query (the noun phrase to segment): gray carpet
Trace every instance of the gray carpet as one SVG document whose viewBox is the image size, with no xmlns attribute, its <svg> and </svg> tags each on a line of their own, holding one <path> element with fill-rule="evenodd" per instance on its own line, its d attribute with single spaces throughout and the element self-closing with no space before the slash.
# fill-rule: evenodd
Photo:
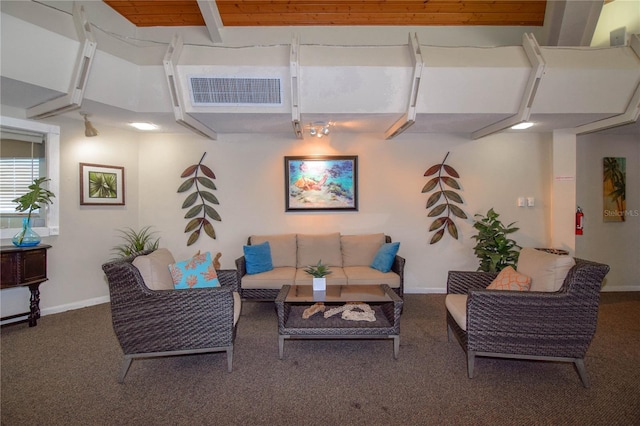
<svg viewBox="0 0 640 426">
<path fill-rule="evenodd" d="M 285 342 L 285 359 L 278 360 L 277 319 L 272 303 L 246 302 L 240 319 L 232 374 L 226 371 L 226 356 L 222 353 L 134 361 L 124 384 L 116 383 L 123 356 L 111 327 L 109 304 L 43 317 L 34 329 L 22 323 L 1 328 L 1 425 L 261 425 L 632 425 L 640 422 L 640 293 L 603 293 L 597 334 L 587 354 L 586 364 L 593 385 L 584 389 L 572 364 L 483 358 L 476 360 L 476 378 L 466 378 L 465 355 L 457 342 L 447 342 L 443 295 L 406 295 L 401 325 L 400 359 L 394 360 L 391 340 L 294 340 Z"/>
</svg>

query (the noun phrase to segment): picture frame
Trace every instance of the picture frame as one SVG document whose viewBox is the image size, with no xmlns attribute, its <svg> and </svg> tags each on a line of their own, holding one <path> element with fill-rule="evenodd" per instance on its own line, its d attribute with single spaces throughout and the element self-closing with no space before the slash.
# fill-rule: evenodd
<svg viewBox="0 0 640 426">
<path fill-rule="evenodd" d="M 352 155 L 346 156 L 284 156 L 285 176 L 285 211 L 289 212 L 296 211 L 358 211 L 358 157 Z"/>
<path fill-rule="evenodd" d="M 125 172 L 124 167 L 86 163 L 80 163 L 80 205 L 86 205 L 119 206 L 125 205 L 125 183 L 124 185 Z"/>
<path fill-rule="evenodd" d="M 627 211 L 626 206 L 626 157 L 603 157 L 603 222 L 624 222 Z"/>
</svg>

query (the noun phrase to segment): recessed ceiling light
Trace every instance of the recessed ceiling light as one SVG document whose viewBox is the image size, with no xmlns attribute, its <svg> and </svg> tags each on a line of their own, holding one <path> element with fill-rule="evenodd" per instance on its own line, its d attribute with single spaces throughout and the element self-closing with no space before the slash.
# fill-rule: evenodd
<svg viewBox="0 0 640 426">
<path fill-rule="evenodd" d="M 528 129 L 534 125 L 534 123 L 530 122 L 522 122 L 511 127 L 511 129 L 520 130 Z"/>
<path fill-rule="evenodd" d="M 141 122 L 136 122 L 132 123 L 128 123 L 133 127 L 134 127 L 139 130 L 154 130 L 158 129 L 158 126 L 151 123 Z"/>
</svg>

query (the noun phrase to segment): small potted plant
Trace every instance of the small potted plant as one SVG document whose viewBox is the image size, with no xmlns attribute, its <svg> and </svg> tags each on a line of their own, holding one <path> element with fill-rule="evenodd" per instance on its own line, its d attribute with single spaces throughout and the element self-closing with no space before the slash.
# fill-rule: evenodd
<svg viewBox="0 0 640 426">
<path fill-rule="evenodd" d="M 42 187 L 42 184 L 51 180 L 45 177 L 41 177 L 34 180 L 32 184 L 28 187 L 30 191 L 11 201 L 19 204 L 15 207 L 15 211 L 22 212 L 28 211 L 27 216 L 23 218 L 23 225 L 20 232 L 14 236 L 12 240 L 13 244 L 19 247 L 28 247 L 38 245 L 41 239 L 39 235 L 31 229 L 31 215 L 33 211 L 53 203 L 52 199 L 56 196 L 47 189 Z"/>
<path fill-rule="evenodd" d="M 498 272 L 508 266 L 516 266 L 519 255 L 520 248 L 513 239 L 509 238 L 508 235 L 519 230 L 519 228 L 513 226 L 515 221 L 506 226 L 499 220 L 499 214 L 492 209 L 490 209 L 485 216 L 476 213 L 475 217 L 481 218 L 473 223 L 474 228 L 478 230 L 478 234 L 471 237 L 477 241 L 474 252 L 480 261 L 478 271 L 493 272 Z"/>
<path fill-rule="evenodd" d="M 326 291 L 326 275 L 330 274 L 332 273 L 325 264 L 323 265 L 320 259 L 317 264 L 308 266 L 304 271 L 313 276 L 313 291 Z"/>
<path fill-rule="evenodd" d="M 159 246 L 159 238 L 153 239 L 156 232 L 151 230 L 151 226 L 146 226 L 138 231 L 131 228 L 116 230 L 120 233 L 123 243 L 112 248 L 117 257 L 123 258 L 145 250 L 157 250 Z"/>
</svg>

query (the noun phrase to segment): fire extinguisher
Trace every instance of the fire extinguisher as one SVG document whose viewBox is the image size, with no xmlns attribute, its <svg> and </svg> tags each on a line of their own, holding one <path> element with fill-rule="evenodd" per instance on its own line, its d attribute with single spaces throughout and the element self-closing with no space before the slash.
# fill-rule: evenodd
<svg viewBox="0 0 640 426">
<path fill-rule="evenodd" d="M 575 217 L 575 234 L 578 235 L 583 235 L 583 222 L 584 214 L 581 209 L 578 205 Z"/>
</svg>

